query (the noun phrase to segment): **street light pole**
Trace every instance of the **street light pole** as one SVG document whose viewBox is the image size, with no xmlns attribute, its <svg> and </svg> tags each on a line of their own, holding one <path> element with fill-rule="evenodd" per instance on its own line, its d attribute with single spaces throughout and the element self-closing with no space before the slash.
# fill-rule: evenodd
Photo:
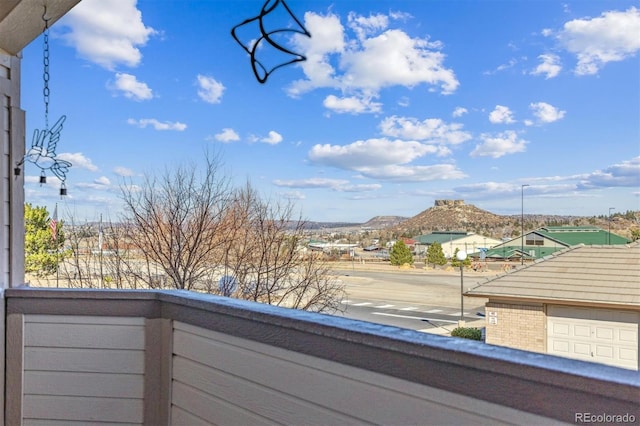
<svg viewBox="0 0 640 426">
<path fill-rule="evenodd" d="M 521 265 L 525 264 L 524 263 L 524 188 L 529 186 L 531 185 L 526 184 L 522 184 L 521 187 Z"/>
<path fill-rule="evenodd" d="M 467 257 L 467 253 L 462 250 L 457 252 L 456 256 L 460 263 L 460 292 L 461 310 L 460 314 L 459 327 L 464 327 L 464 302 L 463 295 L 464 291 L 463 274 L 464 261 L 465 261 Z"/>
<path fill-rule="evenodd" d="M 615 207 L 611 207 L 609 208 L 608 227 L 608 245 L 611 245 L 611 211 L 615 209 Z"/>
</svg>

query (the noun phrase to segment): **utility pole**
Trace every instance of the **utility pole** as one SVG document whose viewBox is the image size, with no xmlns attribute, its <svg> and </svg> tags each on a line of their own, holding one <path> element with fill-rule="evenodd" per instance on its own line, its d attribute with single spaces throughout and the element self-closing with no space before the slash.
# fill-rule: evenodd
<svg viewBox="0 0 640 426">
<path fill-rule="evenodd" d="M 100 214 L 99 230 L 98 239 L 99 258 L 100 274 L 100 288 L 104 288 L 103 262 L 103 239 L 102 218 L 102 214 Z"/>
<path fill-rule="evenodd" d="M 608 225 L 608 245 L 611 245 L 611 211 L 615 209 L 615 207 L 611 207 L 609 208 Z"/>
<path fill-rule="evenodd" d="M 524 188 L 529 186 L 531 186 L 527 184 L 523 184 L 522 186 L 521 184 L 521 265 L 525 264 L 524 263 Z"/>
</svg>

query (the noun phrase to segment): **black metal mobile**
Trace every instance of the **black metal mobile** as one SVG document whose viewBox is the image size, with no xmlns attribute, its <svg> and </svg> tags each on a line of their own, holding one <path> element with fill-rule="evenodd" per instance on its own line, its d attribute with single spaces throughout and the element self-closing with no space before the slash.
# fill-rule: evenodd
<svg viewBox="0 0 640 426">
<path fill-rule="evenodd" d="M 232 28 L 231 32 L 232 36 L 249 55 L 251 59 L 251 65 L 255 76 L 260 83 L 265 83 L 271 73 L 277 69 L 287 65 L 306 60 L 305 56 L 295 52 L 283 46 L 274 40 L 273 36 L 277 34 L 288 33 L 295 33 L 310 37 L 311 35 L 286 4 L 284 0 L 267 0 L 264 4 L 258 16 L 247 19 L 241 23 Z M 258 49 L 263 41 L 270 46 L 287 55 L 291 55 L 292 58 L 269 69 L 255 56 Z M 290 17 L 295 28 L 283 28 L 277 29 L 267 28 L 268 25 L 265 20 L 269 14 L 274 14 L 277 12 L 283 12 Z M 243 43 L 238 34 L 238 30 L 242 27 L 257 21 L 259 25 L 260 37 L 248 43 Z"/>
<path fill-rule="evenodd" d="M 45 109 L 45 128 L 42 130 L 35 129 L 33 136 L 31 147 L 14 169 L 14 173 L 17 177 L 21 171 L 21 166 L 27 161 L 31 162 L 41 170 L 39 184 L 46 184 L 46 170 L 50 170 L 61 182 L 60 193 L 61 197 L 67 195 L 66 180 L 66 174 L 72 165 L 70 162 L 56 158 L 56 149 L 66 117 L 65 115 L 61 116 L 50 129 L 48 119 L 50 95 L 49 82 L 50 77 L 49 70 L 50 55 L 49 44 L 49 20 L 46 16 L 47 11 L 45 6 L 42 18 L 45 24 L 43 34 L 44 41 L 43 56 L 43 79 L 44 85 L 43 90 L 43 94 Z"/>
</svg>

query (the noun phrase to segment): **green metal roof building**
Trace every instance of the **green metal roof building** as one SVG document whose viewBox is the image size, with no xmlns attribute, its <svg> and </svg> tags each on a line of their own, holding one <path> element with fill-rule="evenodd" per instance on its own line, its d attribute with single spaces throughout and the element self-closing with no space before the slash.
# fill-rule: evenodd
<svg viewBox="0 0 640 426">
<path fill-rule="evenodd" d="M 465 231 L 435 231 L 429 234 L 417 236 L 412 238 L 419 244 L 429 245 L 437 242 L 441 244 L 447 243 L 467 236 L 469 234 Z"/>
<path fill-rule="evenodd" d="M 586 245 L 617 245 L 630 244 L 630 240 L 597 227 L 581 226 L 574 227 L 548 226 L 525 233 L 523 237 L 518 237 L 493 247 L 484 254 L 488 259 L 522 259 L 532 260 L 544 257 L 564 249 L 581 244 Z M 479 256 L 479 253 L 475 253 L 471 256 Z"/>
</svg>

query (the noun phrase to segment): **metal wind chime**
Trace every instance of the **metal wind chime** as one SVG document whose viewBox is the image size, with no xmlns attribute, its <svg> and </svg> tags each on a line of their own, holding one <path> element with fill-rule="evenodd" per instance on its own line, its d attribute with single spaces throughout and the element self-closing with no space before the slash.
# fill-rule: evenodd
<svg viewBox="0 0 640 426">
<path fill-rule="evenodd" d="M 307 60 L 305 56 L 290 49 L 279 43 L 277 37 L 286 34 L 298 34 L 308 37 L 312 37 L 309 32 L 286 4 L 284 0 L 266 0 L 258 15 L 245 20 L 231 29 L 231 34 L 234 39 L 250 56 L 252 70 L 259 83 L 265 83 L 273 71 L 285 66 Z M 266 50 L 265 54 L 269 56 L 268 52 L 281 54 L 285 59 L 272 66 L 267 65 L 266 61 L 258 59 L 257 53 L 263 46 Z M 251 36 L 251 41 L 243 41 L 239 33 L 244 28 L 259 30 L 259 37 Z M 290 22 L 285 22 L 286 28 L 273 27 L 269 15 L 283 16 Z"/>
<path fill-rule="evenodd" d="M 60 196 L 67 196 L 66 179 L 66 174 L 72 165 L 70 162 L 56 158 L 56 147 L 59 140 L 66 116 L 62 115 L 50 129 L 48 119 L 50 95 L 49 82 L 50 77 L 49 70 L 50 55 L 49 44 L 49 20 L 46 16 L 46 5 L 42 18 L 45 24 L 43 34 L 44 41 L 43 56 L 43 64 L 44 68 L 43 75 L 43 94 L 45 110 L 45 127 L 42 131 L 35 128 L 31 147 L 27 152 L 20 162 L 16 164 L 14 171 L 15 176 L 20 175 L 22 165 L 27 161 L 31 162 L 41 170 L 39 181 L 41 185 L 47 182 L 46 170 L 49 170 L 61 181 Z"/>
</svg>

